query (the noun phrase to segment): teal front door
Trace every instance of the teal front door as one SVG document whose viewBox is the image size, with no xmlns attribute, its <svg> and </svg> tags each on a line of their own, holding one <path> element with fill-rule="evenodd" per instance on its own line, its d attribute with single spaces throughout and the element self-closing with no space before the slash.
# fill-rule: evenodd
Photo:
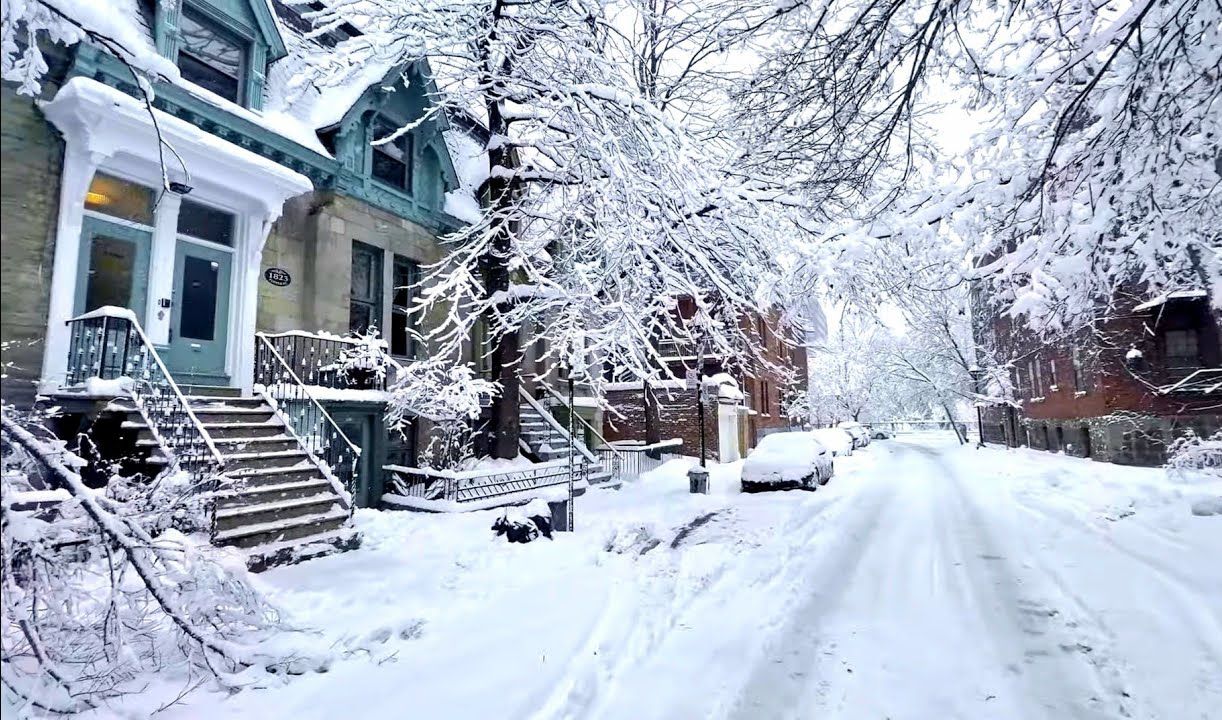
<svg viewBox="0 0 1222 720">
<path fill-rule="evenodd" d="M 166 365 L 181 381 L 205 385 L 223 385 L 229 382 L 225 369 L 228 338 L 230 289 L 233 259 L 231 252 L 179 239 L 177 243 L 174 271 L 174 281 L 169 346 L 165 354 Z"/>
<path fill-rule="evenodd" d="M 105 306 L 114 306 L 132 309 L 143 323 L 146 302 L 151 244 L 151 231 L 103 220 L 87 215 L 82 222 L 81 251 L 76 290 L 75 314 L 80 314 Z"/>
</svg>

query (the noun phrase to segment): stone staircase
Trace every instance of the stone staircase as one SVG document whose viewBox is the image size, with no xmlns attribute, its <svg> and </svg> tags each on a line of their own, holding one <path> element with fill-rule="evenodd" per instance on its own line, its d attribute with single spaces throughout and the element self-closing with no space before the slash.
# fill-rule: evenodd
<svg viewBox="0 0 1222 720">
<path fill-rule="evenodd" d="M 541 462 L 568 458 L 568 434 L 564 427 L 545 409 L 541 410 L 523 399 L 519 407 L 521 429 L 520 434 L 523 449 L 532 454 Z M 608 482 L 612 476 L 610 469 L 606 468 L 589 449 L 581 439 L 575 439 L 575 446 L 579 459 L 588 466 L 588 481 L 591 485 Z"/>
<path fill-rule="evenodd" d="M 218 498 L 214 519 L 214 543 L 242 549 L 248 555 L 248 565 L 253 571 L 353 548 L 359 544 L 359 535 L 350 527 L 348 502 L 319 466 L 319 462 L 288 429 L 270 405 L 261 398 L 242 398 L 228 388 L 183 387 L 190 406 L 224 460 L 224 475 L 231 482 Z M 138 429 L 137 444 L 149 450 L 154 458 L 167 461 L 147 425 L 135 421 L 128 426 Z"/>
</svg>

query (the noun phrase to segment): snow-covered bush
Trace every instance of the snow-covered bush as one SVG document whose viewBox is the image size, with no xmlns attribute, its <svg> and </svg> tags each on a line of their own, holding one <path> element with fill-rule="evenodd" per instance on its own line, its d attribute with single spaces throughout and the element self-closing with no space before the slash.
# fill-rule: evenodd
<svg viewBox="0 0 1222 720">
<path fill-rule="evenodd" d="M 149 673 L 178 673 L 186 684 L 200 685 L 210 679 L 229 689 L 241 686 L 239 674 L 254 667 L 274 671 L 282 667 L 283 658 L 262 652 L 257 644 L 278 627 L 277 613 L 250 587 L 242 561 L 233 562 L 198 536 L 188 536 L 170 526 L 177 518 L 196 512 L 200 493 L 187 482 L 185 473 L 169 472 L 150 482 L 121 478 L 97 491 L 86 487 L 78 472 L 85 462 L 54 441 L 36 423 L 5 408 L 2 418 L 3 456 L 3 501 L 0 505 L 3 581 L 0 644 L 3 650 L 5 692 L 31 715 L 75 713 L 97 707 L 108 699 L 142 689 Z"/>
<path fill-rule="evenodd" d="M 419 417 L 434 423 L 428 444 L 420 454 L 420 464 L 425 467 L 440 468 L 454 468 L 472 456 L 473 430 L 471 423 L 479 417 L 485 402 L 499 391 L 495 384 L 477 376 L 473 367 L 447 364 L 442 357 L 408 364 L 399 374 L 389 392 L 386 418 L 389 426 L 402 433 L 413 419 Z"/>
<path fill-rule="evenodd" d="M 363 333 L 346 338 L 349 342 L 341 352 L 332 367 L 340 378 L 356 384 L 371 382 L 379 386 L 386 379 L 390 366 L 387 344 L 375 327 L 370 327 Z"/>
<path fill-rule="evenodd" d="M 1222 479 L 1222 430 L 1206 438 L 1200 436 L 1190 429 L 1187 434 L 1174 440 L 1168 448 L 1168 469 L 1177 476 L 1184 478 L 1203 477 L 1214 479 Z"/>
</svg>

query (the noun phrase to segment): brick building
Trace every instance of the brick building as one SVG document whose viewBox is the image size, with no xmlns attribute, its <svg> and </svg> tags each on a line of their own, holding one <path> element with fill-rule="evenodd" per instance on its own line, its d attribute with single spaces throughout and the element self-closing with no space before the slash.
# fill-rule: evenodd
<svg viewBox="0 0 1222 720">
<path fill-rule="evenodd" d="M 748 368 L 731 367 L 718 356 L 705 356 L 698 373 L 704 380 L 706 456 L 726 462 L 741 457 L 768 433 L 790 428 L 792 423 L 785 413 L 785 403 L 792 393 L 805 393 L 807 388 L 807 361 L 804 341 L 780 329 L 779 314 L 769 316 L 753 315 L 740 320 L 746 335 L 759 351 Z M 697 390 L 682 380 L 651 383 L 650 388 L 658 411 L 647 418 L 644 388 L 641 382 L 611 384 L 605 399 L 616 411 L 603 414 L 604 435 L 610 441 L 647 441 L 651 439 L 682 438 L 685 454 L 699 454 L 700 432 Z M 662 348 L 671 375 L 684 379 L 700 360 L 693 348 L 685 345 L 669 345 Z M 694 311 L 694 303 L 680 302 L 680 314 L 688 318 Z"/>
<path fill-rule="evenodd" d="M 1111 315 L 1068 338 L 1050 342 L 1016 326 L 1009 318 L 983 312 L 975 327 L 976 343 L 987 352 L 1011 361 L 1017 405 L 985 407 L 983 411 L 984 441 L 1048 450 L 1124 464 L 1155 465 L 1165 462 L 1167 444 L 1191 430 L 1205 436 L 1222 428 L 1222 352 L 1219 339 L 1220 314 L 1203 291 L 1188 290 L 1151 298 L 1136 294 L 1117 295 Z"/>
</svg>

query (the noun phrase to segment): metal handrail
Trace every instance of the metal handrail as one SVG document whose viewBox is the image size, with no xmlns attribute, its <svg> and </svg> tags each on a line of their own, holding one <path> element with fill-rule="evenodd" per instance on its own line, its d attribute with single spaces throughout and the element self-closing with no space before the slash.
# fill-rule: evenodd
<svg viewBox="0 0 1222 720">
<path fill-rule="evenodd" d="M 602 447 L 607 447 L 618 456 L 619 454 L 615 448 L 587 421 L 580 414 L 576 413 L 574 408 L 570 407 L 569 411 L 575 418 L 593 433 L 594 438 L 600 443 Z M 539 385 L 551 396 L 562 403 L 567 405 L 566 401 L 556 390 L 552 388 L 545 382 L 540 382 Z M 525 392 L 524 388 L 519 386 L 520 391 Z"/>
<path fill-rule="evenodd" d="M 215 445 L 209 433 L 205 429 L 182 392 L 133 313 L 127 309 L 110 306 L 105 306 L 65 321 L 67 325 L 102 318 L 102 334 L 106 337 L 108 320 L 120 320 L 128 323 L 130 337 L 132 331 L 140 342 L 142 351 L 144 351 L 164 378 L 165 384 L 190 422 L 189 426 L 202 440 L 212 458 L 216 471 L 223 469 L 225 462 Z M 149 422 L 149 429 L 160 445 L 173 453 L 173 445 L 167 441 L 165 437 L 145 410 L 147 403 L 137 392 L 132 392 L 131 397 L 133 402 Z"/>
<path fill-rule="evenodd" d="M 560 425 L 547 409 L 542 406 L 525 388 L 519 385 L 519 391 L 520 397 L 526 401 L 548 424 L 554 431 L 558 432 L 563 436 L 568 436 L 567 430 Z M 577 443 L 574 438 L 573 446 L 577 448 L 578 452 L 591 461 L 597 463 L 599 460 L 592 451 L 585 447 L 583 443 Z"/>
<path fill-rule="evenodd" d="M 356 463 L 361 453 L 361 448 L 355 445 L 342 430 L 325 408 L 309 390 L 309 386 L 302 382 L 300 378 L 292 368 L 283 358 L 264 334 L 257 332 L 255 337 L 263 343 L 266 348 L 279 364 L 282 370 L 306 399 L 311 403 L 328 425 L 330 430 L 342 440 L 353 454 L 354 480 L 356 476 Z M 330 469 L 322 461 L 312 449 L 307 446 L 311 458 L 319 468 L 330 475 Z M 264 384 L 264 394 L 270 398 L 268 386 Z M 291 430 L 291 422 L 285 425 Z M 356 488 L 348 488 L 349 493 Z"/>
<path fill-rule="evenodd" d="M 1210 376 L 1218 376 L 1218 381 L 1212 385 L 1203 388 L 1203 394 L 1209 394 L 1222 387 L 1222 368 L 1199 368 L 1172 385 L 1157 389 L 1160 394 L 1168 394 L 1188 385 L 1199 375 L 1203 376 L 1203 380 L 1198 382 L 1208 383 Z"/>
</svg>

